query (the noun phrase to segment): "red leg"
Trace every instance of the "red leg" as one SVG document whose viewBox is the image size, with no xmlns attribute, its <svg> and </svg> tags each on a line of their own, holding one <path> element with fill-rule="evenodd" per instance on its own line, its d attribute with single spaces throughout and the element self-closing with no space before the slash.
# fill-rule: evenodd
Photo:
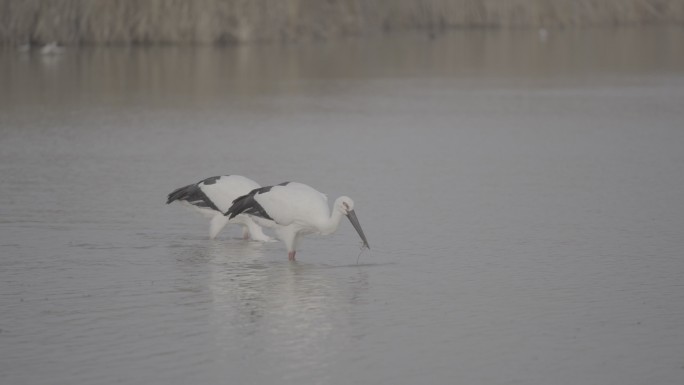
<svg viewBox="0 0 684 385">
<path fill-rule="evenodd" d="M 290 251 L 288 254 L 288 259 L 291 261 L 295 261 L 295 257 L 296 251 Z"/>
</svg>

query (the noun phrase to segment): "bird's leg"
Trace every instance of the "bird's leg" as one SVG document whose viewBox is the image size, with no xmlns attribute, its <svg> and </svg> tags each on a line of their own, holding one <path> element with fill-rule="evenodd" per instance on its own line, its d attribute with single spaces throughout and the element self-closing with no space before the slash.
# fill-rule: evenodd
<svg viewBox="0 0 684 385">
<path fill-rule="evenodd" d="M 295 258 L 296 251 L 291 251 L 288 253 L 288 257 L 289 261 L 293 261 L 297 260 Z"/>
<path fill-rule="evenodd" d="M 244 240 L 248 240 L 250 239 L 250 235 L 249 230 L 247 226 L 243 226 L 242 236 Z"/>
<path fill-rule="evenodd" d="M 260 226 L 259 226 L 250 219 L 246 217 L 245 221 L 245 225 L 249 233 L 249 237 L 253 240 L 257 241 L 270 242 L 274 240 L 265 234 L 263 232 Z"/>
</svg>

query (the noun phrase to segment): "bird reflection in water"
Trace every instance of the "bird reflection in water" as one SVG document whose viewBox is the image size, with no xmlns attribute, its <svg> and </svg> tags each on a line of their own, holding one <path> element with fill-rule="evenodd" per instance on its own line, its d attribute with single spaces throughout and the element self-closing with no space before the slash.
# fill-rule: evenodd
<svg viewBox="0 0 684 385">
<path fill-rule="evenodd" d="M 266 248 L 279 247 L 275 245 L 248 243 L 230 244 L 217 243 L 206 249 L 212 255 L 208 261 L 209 277 L 213 307 L 210 321 L 218 327 L 216 342 L 231 347 L 238 341 L 244 344 L 245 354 L 263 355 L 266 360 L 273 363 L 273 370 L 291 371 L 293 367 L 307 367 L 312 370 L 316 367 L 323 367 L 331 351 L 330 346 L 343 346 L 353 338 L 354 308 L 363 304 L 368 288 L 368 272 L 354 266 L 338 269 L 332 269 L 324 265 L 293 263 L 285 261 L 264 261 L 262 254 Z"/>
</svg>

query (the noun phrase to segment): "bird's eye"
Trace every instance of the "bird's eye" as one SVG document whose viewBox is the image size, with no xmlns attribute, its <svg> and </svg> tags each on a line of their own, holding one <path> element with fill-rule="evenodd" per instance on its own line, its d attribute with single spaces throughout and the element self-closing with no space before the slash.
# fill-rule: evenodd
<svg viewBox="0 0 684 385">
<path fill-rule="evenodd" d="M 345 209 L 345 210 L 349 210 L 349 205 L 345 202 L 342 203 Z"/>
</svg>

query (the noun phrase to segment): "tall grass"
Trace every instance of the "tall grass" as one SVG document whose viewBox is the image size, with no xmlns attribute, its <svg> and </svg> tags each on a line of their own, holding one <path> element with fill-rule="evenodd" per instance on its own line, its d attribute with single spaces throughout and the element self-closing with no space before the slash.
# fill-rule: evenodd
<svg viewBox="0 0 684 385">
<path fill-rule="evenodd" d="M 0 43 L 40 42 L 57 41 L 67 44 L 82 43 L 231 43 L 255 41 L 287 41 L 307 39 L 325 39 L 348 35 L 368 34 L 391 30 L 487 27 L 501 28 L 520 27 L 567 27 L 628 24 L 684 23 L 684 0 L 0 0 Z"/>
</svg>

